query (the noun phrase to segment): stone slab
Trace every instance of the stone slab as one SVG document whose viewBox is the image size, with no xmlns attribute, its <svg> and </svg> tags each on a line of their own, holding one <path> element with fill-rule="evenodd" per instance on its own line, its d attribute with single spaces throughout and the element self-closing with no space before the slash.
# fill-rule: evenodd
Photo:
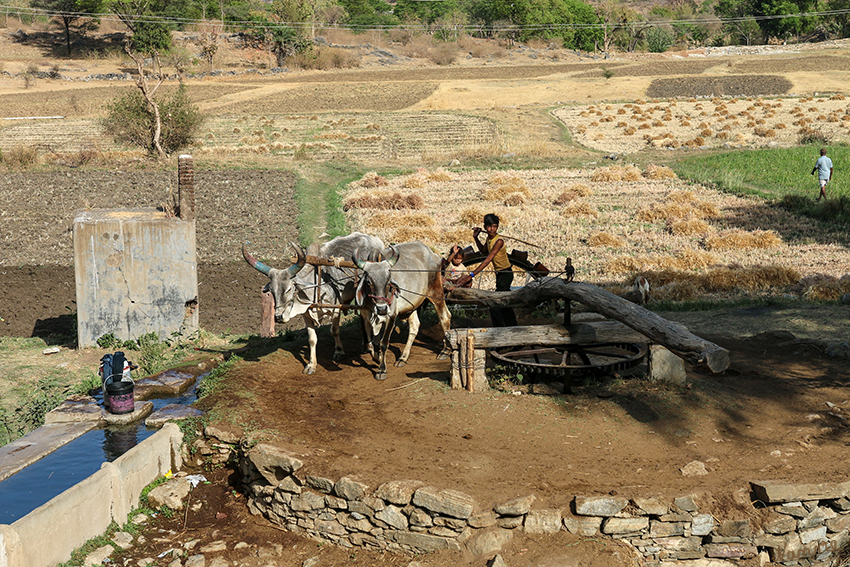
<svg viewBox="0 0 850 567">
<path fill-rule="evenodd" d="M 89 422 L 96 423 L 102 421 L 104 412 L 101 406 L 92 397 L 83 395 L 76 395 L 70 397 L 45 415 L 45 424 L 76 422 Z"/>
<path fill-rule="evenodd" d="M 134 398 L 137 400 L 148 400 L 152 398 L 165 398 L 178 396 L 190 388 L 196 381 L 196 377 L 191 373 L 174 369 L 170 369 L 162 372 L 154 376 L 144 378 L 136 381 L 134 388 Z"/>
<path fill-rule="evenodd" d="M 151 414 L 153 410 L 153 403 L 149 401 L 134 401 L 134 411 L 126 414 L 114 414 L 104 411 L 103 415 L 106 422 L 111 425 L 126 425 L 145 418 Z"/>
<path fill-rule="evenodd" d="M 780 481 L 764 481 L 750 483 L 757 498 L 766 504 L 803 501 L 840 499 L 850 494 L 850 481 L 841 483 L 793 484 Z"/>
<path fill-rule="evenodd" d="M 98 423 L 92 422 L 69 422 L 65 423 L 47 424 L 12 442 L 0 447 L 0 481 L 13 475 L 41 458 L 96 427 Z"/>
<path fill-rule="evenodd" d="M 145 426 L 153 428 L 159 428 L 169 421 L 177 421 L 189 418 L 202 416 L 203 412 L 195 408 L 181 404 L 169 404 L 150 414 L 145 421 Z"/>
</svg>

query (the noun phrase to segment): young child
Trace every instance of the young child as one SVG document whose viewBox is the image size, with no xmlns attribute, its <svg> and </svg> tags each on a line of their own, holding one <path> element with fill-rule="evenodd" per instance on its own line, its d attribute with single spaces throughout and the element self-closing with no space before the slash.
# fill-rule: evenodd
<svg viewBox="0 0 850 567">
<path fill-rule="evenodd" d="M 484 244 L 479 241 L 479 235 L 483 230 L 477 226 L 473 230 L 473 240 L 481 253 L 488 255 L 470 274 L 461 277 L 458 281 L 458 285 L 463 285 L 471 281 L 477 275 L 492 263 L 496 277 L 496 291 L 510 291 L 510 287 L 513 280 L 513 273 L 503 238 L 498 233 L 500 218 L 494 214 L 486 214 L 483 220 L 484 230 L 488 236 Z M 490 313 L 493 326 L 516 326 L 517 322 L 515 314 L 512 308 L 491 308 Z"/>
<path fill-rule="evenodd" d="M 452 246 L 447 257 L 442 261 L 443 275 L 443 288 L 450 289 L 457 287 L 470 287 L 472 283 L 472 279 L 461 285 L 458 284 L 458 280 L 465 275 L 471 273 L 463 268 L 464 255 L 462 247 L 456 244 Z"/>
</svg>

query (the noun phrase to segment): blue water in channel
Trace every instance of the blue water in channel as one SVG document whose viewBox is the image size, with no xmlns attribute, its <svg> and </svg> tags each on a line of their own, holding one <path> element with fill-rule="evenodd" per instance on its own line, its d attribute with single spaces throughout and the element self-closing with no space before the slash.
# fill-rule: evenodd
<svg viewBox="0 0 850 567">
<path fill-rule="evenodd" d="M 0 524 L 11 524 L 99 470 L 103 462 L 112 462 L 158 430 L 145 427 L 143 419 L 133 424 L 122 426 L 112 426 L 91 430 L 30 465 L 0 483 Z M 169 404 L 190 404 L 197 399 L 196 388 L 203 377 L 199 377 L 193 386 L 179 397 L 152 399 L 154 412 Z M 100 404 L 102 400 L 99 393 L 94 396 Z"/>
</svg>

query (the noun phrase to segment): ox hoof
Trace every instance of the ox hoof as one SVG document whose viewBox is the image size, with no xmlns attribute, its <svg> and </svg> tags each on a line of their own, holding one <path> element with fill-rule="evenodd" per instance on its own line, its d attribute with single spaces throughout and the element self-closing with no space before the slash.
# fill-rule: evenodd
<svg viewBox="0 0 850 567">
<path fill-rule="evenodd" d="M 333 357 L 334 358 L 332 358 L 334 362 L 338 362 L 342 360 L 344 356 L 345 353 L 340 351 L 341 352 L 334 352 Z"/>
<path fill-rule="evenodd" d="M 445 360 L 450 358 L 450 356 L 446 353 L 442 353 L 442 352 L 437 356 L 437 360 Z"/>
<path fill-rule="evenodd" d="M 399 360 L 395 362 L 395 366 L 398 367 L 404 367 L 407 363 L 407 361 L 405 360 Z"/>
<path fill-rule="evenodd" d="M 387 373 L 385 372 L 381 373 L 376 373 L 375 375 L 375 379 L 379 381 L 382 381 L 387 379 Z"/>
<path fill-rule="evenodd" d="M 314 368 L 310 367 L 305 367 L 302 373 L 305 374 L 311 375 L 314 374 L 315 370 Z"/>
</svg>

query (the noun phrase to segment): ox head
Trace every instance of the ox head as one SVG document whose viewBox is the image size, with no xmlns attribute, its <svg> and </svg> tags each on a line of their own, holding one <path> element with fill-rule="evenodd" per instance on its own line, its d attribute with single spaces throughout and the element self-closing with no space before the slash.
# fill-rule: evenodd
<svg viewBox="0 0 850 567">
<path fill-rule="evenodd" d="M 263 289 L 272 293 L 275 303 L 275 319 L 279 322 L 287 322 L 295 315 L 290 313 L 295 302 L 297 290 L 292 280 L 298 272 L 306 263 L 306 254 L 296 243 L 290 242 L 297 254 L 297 262 L 285 269 L 273 268 L 256 259 L 247 250 L 248 242 L 244 242 L 242 249 L 243 256 L 247 263 L 260 272 L 268 276 L 270 281 Z"/>
<path fill-rule="evenodd" d="M 358 252 L 355 258 L 355 263 L 363 272 L 356 291 L 356 302 L 358 306 L 365 307 L 371 311 L 373 320 L 377 317 L 383 321 L 395 312 L 395 300 L 399 292 L 399 286 L 392 277 L 391 270 L 398 260 L 399 256 L 394 247 L 390 247 L 391 254 L 389 258 L 379 262 L 372 262 L 364 260 Z"/>
</svg>

